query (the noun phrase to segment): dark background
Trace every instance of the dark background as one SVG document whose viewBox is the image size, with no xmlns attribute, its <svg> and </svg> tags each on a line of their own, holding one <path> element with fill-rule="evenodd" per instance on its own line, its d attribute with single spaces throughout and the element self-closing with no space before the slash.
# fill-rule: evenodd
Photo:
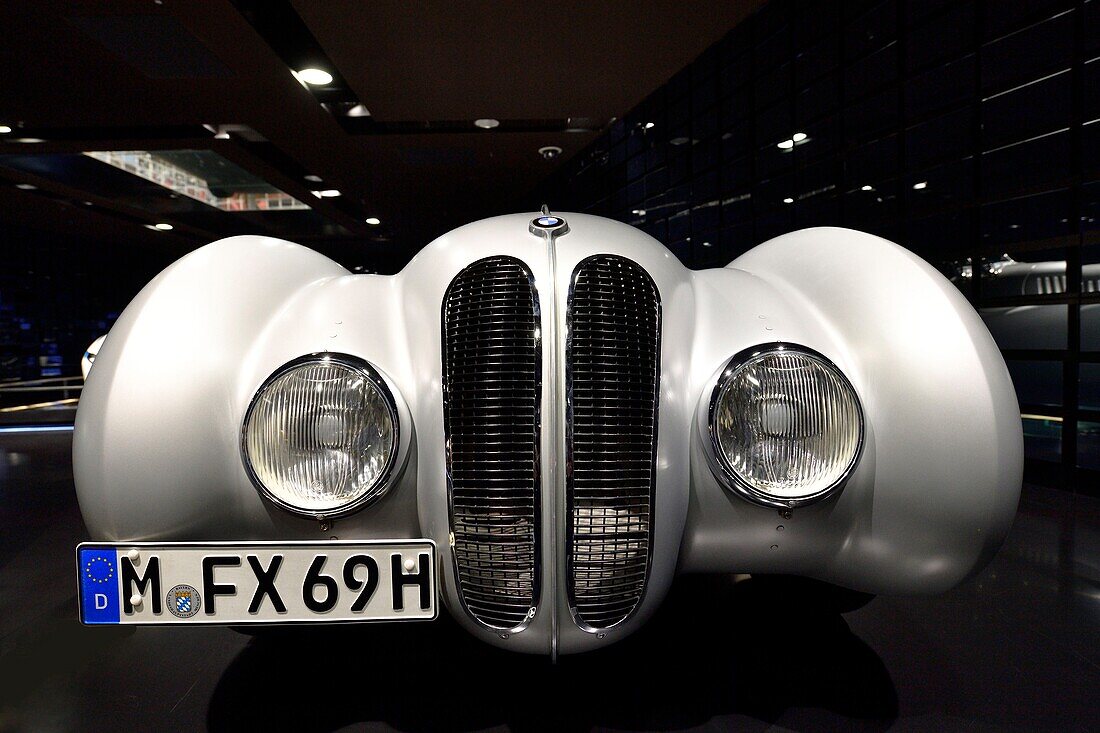
<svg viewBox="0 0 1100 733">
<path fill-rule="evenodd" d="M 1042 318 L 1039 328 L 995 330 L 1016 384 L 1024 420 L 1029 479 L 1084 492 L 1100 492 L 1100 328 L 1100 269 L 1096 218 L 1100 193 L 1100 2 L 1011 0 L 846 2 L 772 1 L 732 4 L 716 27 L 704 17 L 685 20 L 678 42 L 706 28 L 715 41 L 663 66 L 631 71 L 631 60 L 647 56 L 644 43 L 615 61 L 620 78 L 640 102 L 628 110 L 595 104 L 550 85 L 549 100 L 516 104 L 498 131 L 471 131 L 452 121 L 465 113 L 456 96 L 411 101 L 396 94 L 365 122 L 339 117 L 339 105 L 368 98 L 362 68 L 387 61 L 339 31 L 342 10 L 309 3 L 200 3 L 186 15 L 175 16 L 235 74 L 244 74 L 204 27 L 203 11 L 227 17 L 247 53 L 266 55 L 275 67 L 312 52 L 341 70 L 333 87 L 306 100 L 311 111 L 321 101 L 334 153 L 363 163 L 363 186 L 356 196 L 322 200 L 297 226 L 196 216 L 163 208 L 150 215 L 177 225 L 171 234 L 142 231 L 142 207 L 113 208 L 109 188 L 90 206 L 77 206 L 78 183 L 56 166 L 39 178 L 3 167 L 4 155 L 31 147 L 0 144 L 0 177 L 40 184 L 35 192 L 4 186 L 0 201 L 0 235 L 6 247 L 0 277 L 0 380 L 78 374 L 82 348 L 105 330 L 142 284 L 175 258 L 211 239 L 241 231 L 283 235 L 366 271 L 395 272 L 434 236 L 474 218 L 550 204 L 553 209 L 585 211 L 633 223 L 665 244 L 690 268 L 721 266 L 770 237 L 809 226 L 838 225 L 870 232 L 905 245 L 941 269 L 989 320 L 1013 308 L 1030 308 Z M 295 195 L 302 189 L 301 175 L 325 158 L 278 139 L 282 121 L 259 127 L 266 140 L 199 141 Z M 149 148 L 197 145 L 192 129 L 134 128 L 65 129 L 52 125 L 46 152 L 58 156 L 94 135 L 103 149 L 118 149 L 118 136 L 141 136 Z M 1026 287 L 996 271 L 1008 259 L 1052 267 L 1045 285 Z M 519 73 L 519 82 L 547 87 L 552 60 Z M 540 142 L 561 143 L 563 155 L 545 167 L 530 154 Z M 147 124 L 198 121 L 168 102 Z M 508 107 L 515 89 L 498 80 L 481 103 Z M 571 80 L 596 99 L 612 88 L 576 75 Z M 422 29 L 389 29 L 408 45 L 433 36 Z M 88 9 L 54 2 L 66 28 Z M 576 33 L 599 37 L 598 22 L 578 15 Z M 171 85 L 142 69 L 151 96 Z M 363 227 L 361 216 L 384 209 L 382 228 Z M 422 77 L 407 69 L 392 84 L 423 84 Z M 612 4 L 614 23 L 636 22 L 628 11 Z M 778 145 L 800 131 L 807 139 L 787 150 Z M 503 58 L 529 48 L 490 48 Z M 594 110 L 592 117 L 572 118 L 574 109 Z M 472 20 L 507 25 L 489 14 Z M 378 182 L 377 161 L 391 166 Z"/>
</svg>

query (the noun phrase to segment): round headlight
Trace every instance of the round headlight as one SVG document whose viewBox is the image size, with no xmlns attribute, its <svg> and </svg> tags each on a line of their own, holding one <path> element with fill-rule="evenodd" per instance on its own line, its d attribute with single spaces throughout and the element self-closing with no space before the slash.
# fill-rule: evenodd
<svg viewBox="0 0 1100 733">
<path fill-rule="evenodd" d="M 351 512 L 384 495 L 397 453 L 399 422 L 392 394 L 379 374 L 364 360 L 341 354 L 318 354 L 296 359 L 277 370 L 257 391 L 245 416 L 242 437 L 244 461 L 251 479 L 266 497 L 286 510 L 311 516 L 333 516 Z"/>
<path fill-rule="evenodd" d="M 841 487 L 856 464 L 863 442 L 863 412 L 852 384 L 826 357 L 808 348 L 787 344 L 776 344 L 749 349 L 735 356 L 725 367 L 712 393 L 709 422 L 713 453 L 725 485 L 752 501 L 774 507 L 794 507 L 822 499 Z"/>
</svg>

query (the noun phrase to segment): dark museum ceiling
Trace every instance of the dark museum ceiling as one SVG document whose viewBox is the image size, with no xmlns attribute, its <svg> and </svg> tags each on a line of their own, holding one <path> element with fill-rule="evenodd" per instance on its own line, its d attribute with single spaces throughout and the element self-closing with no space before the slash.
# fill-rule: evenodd
<svg viewBox="0 0 1100 733">
<path fill-rule="evenodd" d="M 221 236 L 242 233 L 270 234 L 301 241 L 347 261 L 361 259 L 385 270 L 399 265 L 434 236 L 474 218 L 504 211 L 595 138 L 610 120 L 627 112 L 762 3 L 755 1 L 659 2 L 445 3 L 225 0 L 120 0 L 110 3 L 46 1 L 7 5 L 4 44 L 0 44 L 0 123 L 13 129 L 0 137 L 0 215 L 8 221 L 48 226 L 61 235 L 123 240 L 184 251 Z M 221 211 L 80 154 L 89 151 L 179 151 L 174 156 L 244 171 L 309 206 L 310 211 Z M 323 67 L 336 77 L 330 84 L 308 87 L 293 78 L 291 68 Z M 560 146 L 562 155 L 547 161 L 537 151 L 544 146 Z M 482 117 L 501 121 L 496 129 L 479 129 L 473 122 Z M 331 189 L 341 196 L 318 198 L 310 191 Z M 150 224 L 171 223 L 173 231 L 153 231 Z"/>
</svg>

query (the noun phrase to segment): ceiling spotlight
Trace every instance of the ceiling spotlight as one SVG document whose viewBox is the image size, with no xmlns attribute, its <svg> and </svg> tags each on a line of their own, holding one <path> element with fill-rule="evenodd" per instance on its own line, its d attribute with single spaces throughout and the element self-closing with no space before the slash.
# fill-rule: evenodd
<svg viewBox="0 0 1100 733">
<path fill-rule="evenodd" d="M 364 117 L 370 117 L 371 115 L 369 111 L 362 103 L 356 104 L 347 109 L 346 116 L 355 118 Z"/>
<path fill-rule="evenodd" d="M 372 226 L 376 226 L 380 224 L 380 220 L 376 217 L 369 217 L 365 219 L 365 223 Z"/>
<path fill-rule="evenodd" d="M 925 189 L 928 185 L 926 181 L 921 181 L 913 184 L 912 188 L 915 190 L 920 190 Z"/>
<path fill-rule="evenodd" d="M 15 185 L 17 189 L 30 191 L 33 190 L 37 190 L 37 186 L 27 183 L 19 183 Z"/>
<path fill-rule="evenodd" d="M 870 191 L 874 190 L 872 185 L 863 185 L 860 190 L 863 191 Z"/>
<path fill-rule="evenodd" d="M 303 176 L 304 180 L 311 182 L 318 183 L 322 181 L 322 177 L 312 174 Z"/>
<path fill-rule="evenodd" d="M 552 160 L 558 157 L 563 152 L 561 147 L 555 146 L 545 146 L 538 149 L 538 152 L 541 157 L 546 160 Z"/>
<path fill-rule="evenodd" d="M 315 190 L 310 192 L 314 195 L 319 198 L 330 198 L 337 197 L 341 196 L 341 192 L 336 189 L 326 189 L 322 190 Z"/>
<path fill-rule="evenodd" d="M 10 126 L 6 125 L 0 125 L 0 134 L 8 134 L 12 132 L 12 128 Z"/>
<path fill-rule="evenodd" d="M 331 74 L 321 69 L 315 68 L 306 68 L 294 72 L 295 76 L 303 83 L 313 86 L 324 86 L 332 83 L 333 79 Z"/>
<path fill-rule="evenodd" d="M 643 130 L 648 130 L 653 128 L 655 127 L 655 123 L 651 122 L 646 122 L 643 126 Z"/>
<path fill-rule="evenodd" d="M 807 134 L 803 132 L 797 132 L 792 136 L 791 140 L 795 143 L 804 142 L 807 138 Z"/>
<path fill-rule="evenodd" d="M 492 129 L 498 127 L 500 123 L 499 120 L 491 118 L 481 118 L 474 121 L 475 126 L 482 129 Z"/>
<path fill-rule="evenodd" d="M 783 199 L 783 203 L 790 204 L 794 203 L 794 199 L 790 197 L 788 197 Z"/>
<path fill-rule="evenodd" d="M 158 223 L 154 225 L 155 229 L 159 231 L 170 231 L 174 229 L 173 225 L 166 223 Z"/>
<path fill-rule="evenodd" d="M 777 144 L 777 147 L 782 150 L 789 150 L 794 147 L 794 143 L 793 139 L 787 139 Z"/>
<path fill-rule="evenodd" d="M 646 214 L 646 210 L 644 209 L 633 209 L 632 213 L 639 216 L 645 216 Z"/>
<path fill-rule="evenodd" d="M 712 246 L 711 242 L 707 241 L 702 242 L 702 244 L 703 247 L 710 247 Z"/>
</svg>

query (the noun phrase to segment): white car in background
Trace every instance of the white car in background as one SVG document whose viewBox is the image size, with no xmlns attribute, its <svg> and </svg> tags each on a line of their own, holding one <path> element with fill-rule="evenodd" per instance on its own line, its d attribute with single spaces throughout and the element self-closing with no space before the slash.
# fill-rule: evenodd
<svg viewBox="0 0 1100 733">
<path fill-rule="evenodd" d="M 86 381 L 90 370 L 95 359 L 104 342 L 106 335 L 102 335 L 96 339 L 88 346 L 83 355 L 81 361 L 81 370 L 83 379 Z"/>
</svg>

